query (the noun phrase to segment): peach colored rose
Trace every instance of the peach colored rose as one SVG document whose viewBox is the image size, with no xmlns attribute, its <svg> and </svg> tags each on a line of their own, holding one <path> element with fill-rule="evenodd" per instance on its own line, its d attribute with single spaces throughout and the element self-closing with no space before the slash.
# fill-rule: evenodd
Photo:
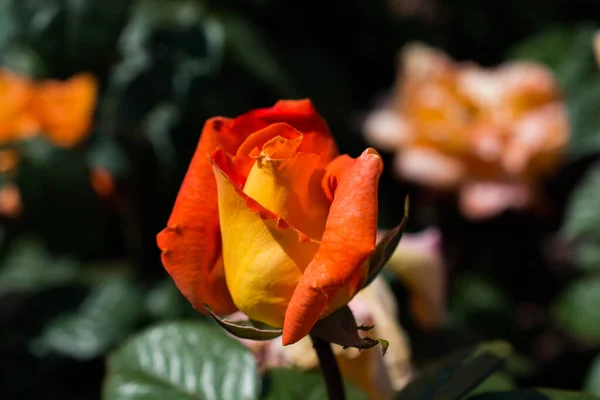
<svg viewBox="0 0 600 400">
<path fill-rule="evenodd" d="M 368 117 L 364 127 L 367 138 L 375 145 L 386 150 L 397 151 L 395 169 L 402 178 L 433 188 L 458 192 L 462 212 L 472 219 L 487 218 L 510 208 L 525 208 L 534 205 L 539 195 L 539 182 L 558 168 L 569 139 L 567 112 L 556 80 L 550 71 L 542 65 L 526 62 L 510 62 L 495 68 L 483 68 L 472 63 L 457 63 L 441 52 L 420 44 L 411 44 L 401 52 L 399 77 L 389 107 L 375 111 Z M 491 193 L 481 193 L 489 189 Z"/>
</svg>

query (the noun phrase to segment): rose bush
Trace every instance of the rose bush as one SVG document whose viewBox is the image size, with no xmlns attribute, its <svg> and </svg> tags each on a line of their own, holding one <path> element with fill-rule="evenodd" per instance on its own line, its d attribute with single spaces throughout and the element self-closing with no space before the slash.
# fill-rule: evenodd
<svg viewBox="0 0 600 400">
<path fill-rule="evenodd" d="M 347 155 L 340 155 L 328 128 L 309 100 L 278 101 L 272 108 L 256 109 L 234 119 L 215 117 L 206 122 L 199 143 L 181 187 L 167 225 L 157 236 L 163 264 L 181 291 L 195 308 L 202 311 L 206 302 L 217 314 L 230 314 L 239 309 L 252 320 L 283 328 L 283 345 L 294 343 L 308 334 L 317 321 L 347 304 L 366 282 L 370 256 L 375 250 L 377 231 L 377 198 L 378 182 L 383 166 L 379 153 L 368 148 L 356 160 Z"/>
</svg>

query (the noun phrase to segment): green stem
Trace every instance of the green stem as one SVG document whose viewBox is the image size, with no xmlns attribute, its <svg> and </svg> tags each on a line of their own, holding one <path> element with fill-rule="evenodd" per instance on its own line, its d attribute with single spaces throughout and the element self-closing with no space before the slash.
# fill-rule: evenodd
<svg viewBox="0 0 600 400">
<path fill-rule="evenodd" d="M 311 338 L 319 360 L 320 366 L 325 382 L 329 400 L 346 400 L 343 383 L 337 362 L 332 350 L 330 343 L 318 338 L 311 336 Z"/>
</svg>

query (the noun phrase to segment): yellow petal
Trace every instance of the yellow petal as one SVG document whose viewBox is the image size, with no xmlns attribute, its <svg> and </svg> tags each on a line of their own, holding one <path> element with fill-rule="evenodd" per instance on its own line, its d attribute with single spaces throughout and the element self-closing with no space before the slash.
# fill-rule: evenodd
<svg viewBox="0 0 600 400">
<path fill-rule="evenodd" d="M 218 191 L 218 199 L 224 266 L 227 283 L 235 305 L 250 318 L 278 327 L 282 326 L 286 309 L 293 292 L 304 270 L 318 249 L 318 242 L 309 241 L 300 242 L 298 231 L 292 228 L 282 229 L 277 227 L 278 219 L 261 217 L 259 213 L 249 207 L 240 189 L 236 187 L 215 164 L 214 169 Z"/>
<path fill-rule="evenodd" d="M 244 186 L 244 193 L 251 197 L 264 207 L 273 212 L 304 234 L 313 240 L 320 241 L 324 231 L 330 205 L 322 188 L 321 182 L 326 170 L 319 168 L 321 161 L 320 155 L 307 153 L 297 153 L 297 148 L 301 142 L 302 136 L 295 140 L 289 140 L 278 135 L 263 146 L 262 154 L 258 156 Z"/>
</svg>

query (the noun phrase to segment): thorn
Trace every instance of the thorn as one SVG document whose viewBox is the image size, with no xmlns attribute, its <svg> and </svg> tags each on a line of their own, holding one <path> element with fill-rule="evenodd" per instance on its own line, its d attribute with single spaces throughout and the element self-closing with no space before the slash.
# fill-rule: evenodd
<svg viewBox="0 0 600 400">
<path fill-rule="evenodd" d="M 170 251 L 166 248 L 164 249 L 162 249 L 162 253 L 163 255 L 167 255 L 169 252 Z"/>
<path fill-rule="evenodd" d="M 180 232 L 180 228 L 178 224 L 176 223 L 170 226 L 168 226 L 168 230 L 169 229 L 178 233 Z"/>
</svg>

